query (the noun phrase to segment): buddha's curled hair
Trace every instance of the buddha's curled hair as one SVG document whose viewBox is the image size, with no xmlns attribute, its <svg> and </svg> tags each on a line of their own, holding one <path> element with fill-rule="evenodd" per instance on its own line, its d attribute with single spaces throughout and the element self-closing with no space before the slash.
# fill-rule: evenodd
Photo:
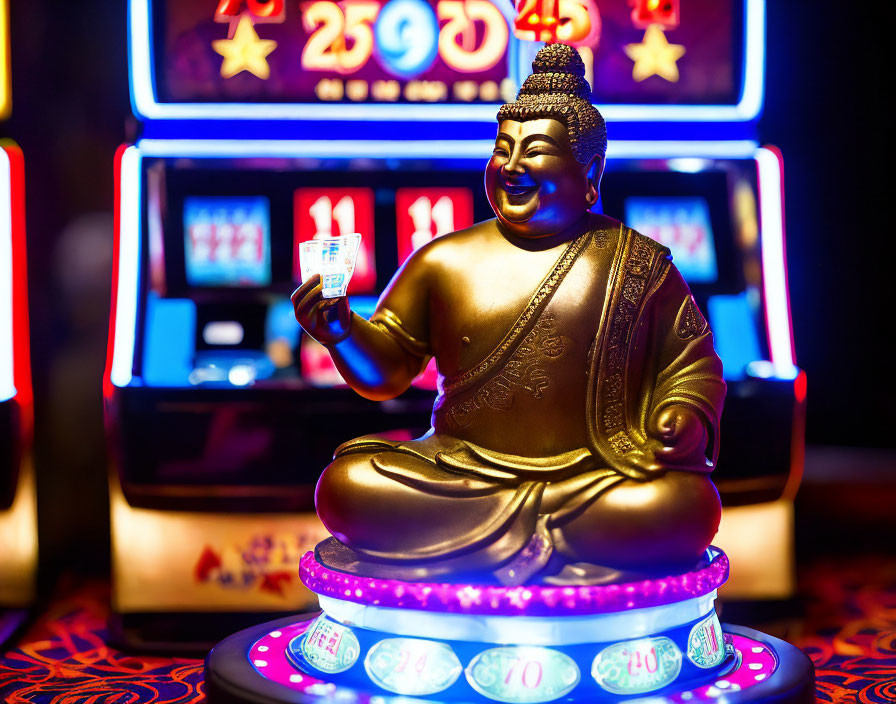
<svg viewBox="0 0 896 704">
<path fill-rule="evenodd" d="M 533 73 L 526 78 L 515 101 L 502 106 L 497 113 L 497 121 L 510 120 L 521 121 L 544 118 L 558 119 L 567 126 L 574 155 L 579 163 L 586 164 L 596 154 L 604 157 L 607 146 L 607 134 L 605 121 L 590 101 L 590 88 L 584 77 L 585 67 L 576 49 L 565 44 L 549 44 L 539 50 L 533 62 Z"/>
</svg>

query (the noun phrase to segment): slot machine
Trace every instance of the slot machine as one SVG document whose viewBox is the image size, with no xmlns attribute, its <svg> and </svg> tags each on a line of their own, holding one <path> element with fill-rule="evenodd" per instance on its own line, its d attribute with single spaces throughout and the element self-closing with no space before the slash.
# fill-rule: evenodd
<svg viewBox="0 0 896 704">
<path fill-rule="evenodd" d="M 35 483 L 32 451 L 33 409 L 30 365 L 24 207 L 24 159 L 20 149 L 12 140 L 0 139 L 0 556 L 0 645 L 7 641 L 24 621 L 35 596 L 38 555 Z M 9 60 L 8 4 L 0 0 L 0 120 L 7 118 L 11 110 Z"/>
<path fill-rule="evenodd" d="M 420 433 L 428 427 L 436 370 L 428 368 L 405 395 L 388 403 L 369 403 L 344 387 L 324 350 L 299 332 L 288 297 L 298 282 L 297 245 L 309 239 L 358 232 L 364 238 L 348 293 L 358 314 L 369 314 L 392 273 L 422 242 L 492 216 L 482 188 L 482 168 L 493 147 L 496 108 L 515 96 L 550 18 L 503 0 L 210 1 L 130 0 L 128 17 L 131 97 L 140 137 L 116 155 L 115 273 L 105 393 L 112 462 L 113 602 L 124 641 L 143 644 L 222 635 L 235 627 L 221 615 L 301 610 L 314 604 L 295 576 L 298 557 L 323 536 L 312 509 L 314 484 L 339 442 L 368 432 Z M 564 0 L 556 5 L 555 37 L 578 45 L 611 136 L 601 207 L 671 246 L 715 330 L 731 388 L 724 424 L 726 458 L 716 474 L 733 522 L 740 503 L 765 506 L 788 502 L 798 478 L 800 382 L 793 358 L 787 303 L 779 155 L 754 139 L 762 95 L 764 5 L 761 0 L 703 0 L 679 14 L 678 5 Z M 723 528 L 723 547 L 740 561 Z"/>
</svg>

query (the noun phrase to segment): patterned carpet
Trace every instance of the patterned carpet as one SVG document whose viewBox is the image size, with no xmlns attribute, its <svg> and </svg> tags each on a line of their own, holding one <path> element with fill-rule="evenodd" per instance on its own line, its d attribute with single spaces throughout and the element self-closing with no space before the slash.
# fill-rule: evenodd
<svg viewBox="0 0 896 704">
<path fill-rule="evenodd" d="M 808 653 L 816 665 L 817 701 L 838 704 L 896 704 L 896 557 L 883 559 L 861 558 L 838 564 L 832 561 L 816 563 L 801 571 L 800 578 L 803 593 L 808 601 L 806 618 L 800 632 L 793 641 Z"/>
<path fill-rule="evenodd" d="M 12 704 L 142 704 L 146 703 L 187 704 L 204 701 L 202 660 L 127 655 L 106 645 L 107 635 L 106 621 L 109 611 L 109 590 L 105 584 L 89 583 L 79 586 L 54 604 L 24 635 L 16 648 L 0 656 L 0 700 Z"/>
<path fill-rule="evenodd" d="M 129 656 L 105 645 L 108 590 L 103 584 L 91 583 L 59 590 L 69 594 L 59 600 L 24 634 L 16 648 L 0 656 L 0 699 L 11 704 L 35 703 L 44 704 L 187 704 L 203 701 L 202 664 L 200 660 Z M 791 639 L 810 654 L 817 667 L 818 701 L 839 704 L 893 704 L 896 700 L 896 558 L 858 558 L 842 564 L 831 561 L 815 563 L 801 572 L 802 591 L 807 603 L 805 620 L 799 624 Z"/>
</svg>

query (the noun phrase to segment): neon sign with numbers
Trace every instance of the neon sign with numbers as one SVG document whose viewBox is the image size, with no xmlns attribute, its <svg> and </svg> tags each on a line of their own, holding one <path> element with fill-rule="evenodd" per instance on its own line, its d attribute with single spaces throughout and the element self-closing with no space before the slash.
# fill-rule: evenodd
<svg viewBox="0 0 896 704">
<path fill-rule="evenodd" d="M 598 8 L 594 0 L 516 0 L 517 16 L 514 23 L 516 37 L 531 41 L 560 42 L 577 46 L 587 47 L 593 51 L 599 43 L 601 24 Z"/>
<path fill-rule="evenodd" d="M 156 68 L 154 89 L 173 102 L 207 98 L 214 92 L 223 103 L 234 100 L 351 103 L 493 103 L 514 97 L 516 88 L 510 63 L 512 0 L 300 0 L 291 4 L 282 0 L 217 0 L 215 4 L 160 2 L 153 5 L 156 22 L 165 26 L 161 65 Z M 573 3 L 593 0 L 562 0 Z"/>
<path fill-rule="evenodd" d="M 186 3 L 173 0 L 129 0 L 131 91 L 137 115 L 151 119 L 219 118 L 273 120 L 494 121 L 494 105 L 514 97 L 541 40 L 562 41 L 579 46 L 593 90 L 592 99 L 609 121 L 748 121 L 756 118 L 762 104 L 765 0 L 624 0 L 604 4 L 593 0 L 253 0 L 210 0 L 206 3 Z M 652 56 L 667 45 L 677 50 L 675 70 L 647 71 Z"/>
</svg>

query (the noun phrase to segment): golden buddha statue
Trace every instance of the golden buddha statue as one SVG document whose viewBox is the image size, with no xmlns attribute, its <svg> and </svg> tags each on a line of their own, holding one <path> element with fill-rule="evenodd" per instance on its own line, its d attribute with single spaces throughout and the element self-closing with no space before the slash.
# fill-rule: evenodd
<svg viewBox="0 0 896 704">
<path fill-rule="evenodd" d="M 316 487 L 316 511 L 334 538 L 318 546 L 318 559 L 336 569 L 382 577 L 453 580 L 490 575 L 505 585 L 537 580 L 560 584 L 586 584 L 695 565 L 717 531 L 721 511 L 718 494 L 709 477 L 717 456 L 719 419 L 726 390 L 710 330 L 666 248 L 609 217 L 589 212 L 598 200 L 607 142 L 605 122 L 591 102 L 581 59 L 573 48 L 555 43 L 540 50 L 516 101 L 499 108 L 499 132 L 485 174 L 485 188 L 496 218 L 436 239 L 417 251 L 392 278 L 369 322 L 351 312 L 346 298 L 323 299 L 319 276 L 306 281 L 292 296 L 298 322 L 326 347 L 347 383 L 362 396 L 380 401 L 400 395 L 433 356 L 441 378 L 430 431 L 418 440 L 398 442 L 375 436 L 360 437 L 339 447 Z"/>
</svg>

